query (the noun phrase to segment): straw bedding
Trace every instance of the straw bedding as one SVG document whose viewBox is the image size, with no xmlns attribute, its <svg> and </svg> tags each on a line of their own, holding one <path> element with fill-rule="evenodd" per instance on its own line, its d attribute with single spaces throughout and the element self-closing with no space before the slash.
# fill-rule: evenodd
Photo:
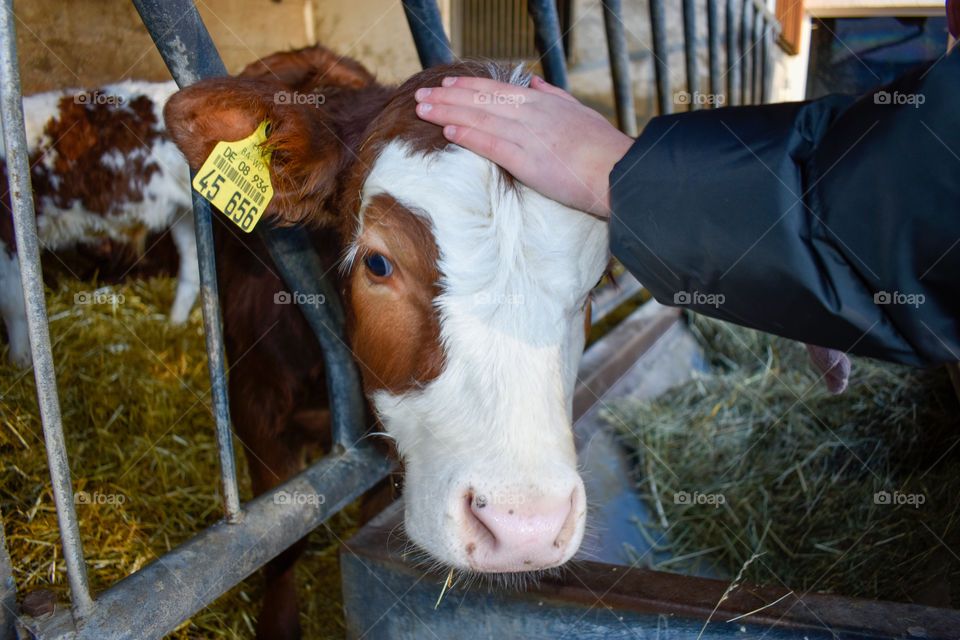
<svg viewBox="0 0 960 640">
<path fill-rule="evenodd" d="M 650 506 L 654 522 L 638 522 L 646 538 L 671 558 L 660 563 L 635 553 L 632 560 L 674 572 L 708 567 L 720 575 L 733 576 L 755 552 L 762 555 L 747 568 L 748 581 L 855 596 L 958 607 L 960 596 L 960 445 L 957 398 L 943 369 L 920 370 L 854 357 L 850 388 L 841 396 L 830 396 L 801 344 L 692 315 L 689 324 L 705 351 L 710 370 L 648 402 L 622 401 L 606 413 L 635 455 L 637 484 Z"/>
<path fill-rule="evenodd" d="M 174 294 L 174 282 L 166 277 L 96 289 L 87 282 L 63 281 L 46 298 L 66 440 L 90 582 L 95 594 L 151 561 L 220 518 L 219 478 L 200 310 L 196 308 L 186 326 L 170 327 L 166 315 Z M 38 413 L 32 370 L 20 370 L 7 363 L 5 341 L 0 359 L 0 506 L 19 596 L 39 588 L 53 589 L 66 603 L 68 591 Z M 355 528 L 356 508 L 349 508 L 312 534 L 309 551 L 297 567 L 302 624 L 306 638 L 343 637 L 343 627 L 337 547 Z M 263 584 L 256 573 L 168 636 L 172 638 L 251 638 Z M 239 461 L 243 500 L 251 498 L 242 454 Z"/>
</svg>

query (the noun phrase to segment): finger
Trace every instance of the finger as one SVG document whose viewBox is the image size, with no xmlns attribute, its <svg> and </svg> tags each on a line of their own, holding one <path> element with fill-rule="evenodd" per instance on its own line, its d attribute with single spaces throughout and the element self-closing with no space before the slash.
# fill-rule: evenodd
<svg viewBox="0 0 960 640">
<path fill-rule="evenodd" d="M 512 142 L 487 132 L 469 127 L 448 125 L 443 128 L 443 133 L 445 138 L 496 163 L 515 175 L 517 169 L 522 167 L 523 150 Z"/>
<path fill-rule="evenodd" d="M 512 119 L 508 117 L 512 110 L 506 111 L 507 116 L 501 115 L 487 105 L 480 107 L 439 104 L 428 103 L 424 102 L 417 105 L 416 112 L 421 119 L 440 125 L 451 125 L 462 126 L 507 138 L 512 142 L 517 143 L 522 139 L 524 128 L 516 124 Z"/>
<path fill-rule="evenodd" d="M 448 76 L 442 80 L 442 87 L 455 87 L 475 90 L 484 93 L 493 94 L 498 92 L 503 93 L 510 93 L 527 94 L 530 98 L 534 92 L 526 87 L 521 86 L 499 81 L 484 77 L 460 76 Z"/>
<path fill-rule="evenodd" d="M 414 96 L 419 103 L 443 104 L 455 106 L 474 106 L 494 110 L 502 106 L 514 106 L 527 102 L 526 98 L 511 91 L 490 93 L 457 87 L 433 87 L 417 89 Z"/>
<path fill-rule="evenodd" d="M 531 87 L 536 90 L 563 98 L 569 101 L 577 102 L 579 101 L 566 91 L 549 83 L 537 75 L 534 75 L 531 80 Z"/>
</svg>

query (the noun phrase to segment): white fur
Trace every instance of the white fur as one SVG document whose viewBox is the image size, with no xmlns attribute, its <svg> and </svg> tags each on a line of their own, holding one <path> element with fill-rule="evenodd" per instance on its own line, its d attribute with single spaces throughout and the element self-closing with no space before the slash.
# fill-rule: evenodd
<svg viewBox="0 0 960 640">
<path fill-rule="evenodd" d="M 577 473 L 571 425 L 572 397 L 577 367 L 583 347 L 583 307 L 588 292 L 602 274 L 608 259 L 607 227 L 602 222 L 552 201 L 523 186 L 519 191 L 507 187 L 493 164 L 460 147 L 451 146 L 441 153 L 427 156 L 411 153 L 405 145 L 393 141 L 384 149 L 364 185 L 363 203 L 384 192 L 430 222 L 438 249 L 442 292 L 435 298 L 446 365 L 440 375 L 421 389 L 396 395 L 381 390 L 371 398 L 388 434 L 395 439 L 406 466 L 406 528 L 411 539 L 441 561 L 460 568 L 477 568 L 464 549 L 464 495 L 515 495 L 524 500 L 575 495 L 576 527 L 569 545 L 553 564 L 561 564 L 574 554 L 582 536 L 585 511 L 582 483 Z"/>
<path fill-rule="evenodd" d="M 31 356 L 24 299 L 21 284 L 19 262 L 15 253 L 8 256 L 5 243 L 0 240 L 0 313 L 3 317 L 10 343 L 10 350 L 9 355 L 12 362 L 19 366 L 27 366 L 31 361 Z"/>
<path fill-rule="evenodd" d="M 185 159 L 172 141 L 156 138 L 149 149 L 139 148 L 125 155 L 114 149 L 105 151 L 100 160 L 105 167 L 119 170 L 135 159 L 145 159 L 159 166 L 143 189 L 143 199 L 139 202 L 130 202 L 105 215 L 87 211 L 77 200 L 66 208 L 57 207 L 51 198 L 38 193 L 35 202 L 39 241 L 44 249 L 55 250 L 98 241 L 105 237 L 120 241 L 128 240 L 132 232 L 143 226 L 154 233 L 170 228 L 180 259 L 177 290 L 170 317 L 172 323 L 184 323 L 199 292 L 199 277 L 193 225 L 189 172 Z M 48 92 L 25 97 L 23 101 L 28 152 L 42 151 L 42 164 L 52 171 L 56 158 L 51 139 L 43 132 L 49 122 L 60 117 L 60 100 L 84 94 L 80 89 Z M 17 264 L 0 266 L 0 308 L 10 336 L 12 358 L 20 364 L 30 363 L 26 334 L 11 328 L 25 326 L 22 298 L 19 307 L 11 302 L 13 288 L 19 289 L 19 268 Z M 128 81 L 96 89 L 98 99 L 111 101 L 118 111 L 124 111 L 132 100 L 140 96 L 147 96 L 152 102 L 158 129 L 163 127 L 162 110 L 167 100 L 177 89 L 175 82 L 154 83 Z M 52 177 L 55 188 L 60 182 L 55 172 Z M 16 287 L 9 281 L 16 273 Z"/>
</svg>

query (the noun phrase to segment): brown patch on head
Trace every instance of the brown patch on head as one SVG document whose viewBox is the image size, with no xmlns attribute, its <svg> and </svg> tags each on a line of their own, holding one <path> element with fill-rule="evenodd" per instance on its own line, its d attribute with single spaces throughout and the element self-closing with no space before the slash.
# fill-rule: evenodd
<svg viewBox="0 0 960 640">
<path fill-rule="evenodd" d="M 400 86 L 365 132 L 362 143 L 342 194 L 340 208 L 356 215 L 358 208 L 361 189 L 377 158 L 387 143 L 396 140 L 408 143 L 413 152 L 428 154 L 441 152 L 452 144 L 442 136 L 442 127 L 419 118 L 415 112 L 416 102 L 414 94 L 418 88 L 440 86 L 443 78 L 452 76 L 491 77 L 489 65 L 478 61 L 464 61 L 427 68 L 411 77 Z M 506 188 L 519 188 L 516 180 L 502 168 L 498 168 Z"/>
<path fill-rule="evenodd" d="M 382 194 L 374 197 L 364 212 L 364 228 L 357 241 L 360 248 L 347 279 L 348 324 L 351 346 L 361 369 L 367 393 L 382 389 L 395 393 L 406 391 L 428 382 L 440 374 L 443 367 L 443 354 L 439 338 L 439 324 L 433 301 L 439 290 L 438 251 L 427 223 L 388 195 Z M 364 259 L 378 252 L 393 264 L 393 274 L 378 278 L 365 266 Z"/>
<path fill-rule="evenodd" d="M 165 136 L 158 124 L 151 100 L 143 95 L 117 106 L 94 91 L 76 96 L 65 96 L 60 100 L 58 117 L 47 123 L 44 131 L 51 141 L 50 145 L 37 149 L 31 157 L 33 187 L 36 193 L 49 198 L 55 206 L 67 210 L 78 200 L 85 210 L 105 215 L 112 213 L 128 202 L 143 201 L 143 190 L 160 167 L 150 159 L 151 148 L 156 140 Z M 124 157 L 118 168 L 115 163 L 104 164 L 103 155 L 118 153 Z M 42 160 L 42 156 L 47 155 L 53 159 L 52 172 Z"/>
</svg>

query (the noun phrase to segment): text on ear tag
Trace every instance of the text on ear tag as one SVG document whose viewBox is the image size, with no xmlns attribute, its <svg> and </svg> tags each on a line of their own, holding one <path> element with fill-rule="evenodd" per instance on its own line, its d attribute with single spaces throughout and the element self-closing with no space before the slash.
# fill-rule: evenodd
<svg viewBox="0 0 960 640">
<path fill-rule="evenodd" d="M 249 137 L 233 142 L 219 141 L 194 178 L 192 187 L 244 231 L 249 233 L 253 230 L 273 196 L 274 192 L 270 179 L 269 164 L 272 151 L 260 146 L 266 139 L 269 120 L 264 120 Z"/>
</svg>

